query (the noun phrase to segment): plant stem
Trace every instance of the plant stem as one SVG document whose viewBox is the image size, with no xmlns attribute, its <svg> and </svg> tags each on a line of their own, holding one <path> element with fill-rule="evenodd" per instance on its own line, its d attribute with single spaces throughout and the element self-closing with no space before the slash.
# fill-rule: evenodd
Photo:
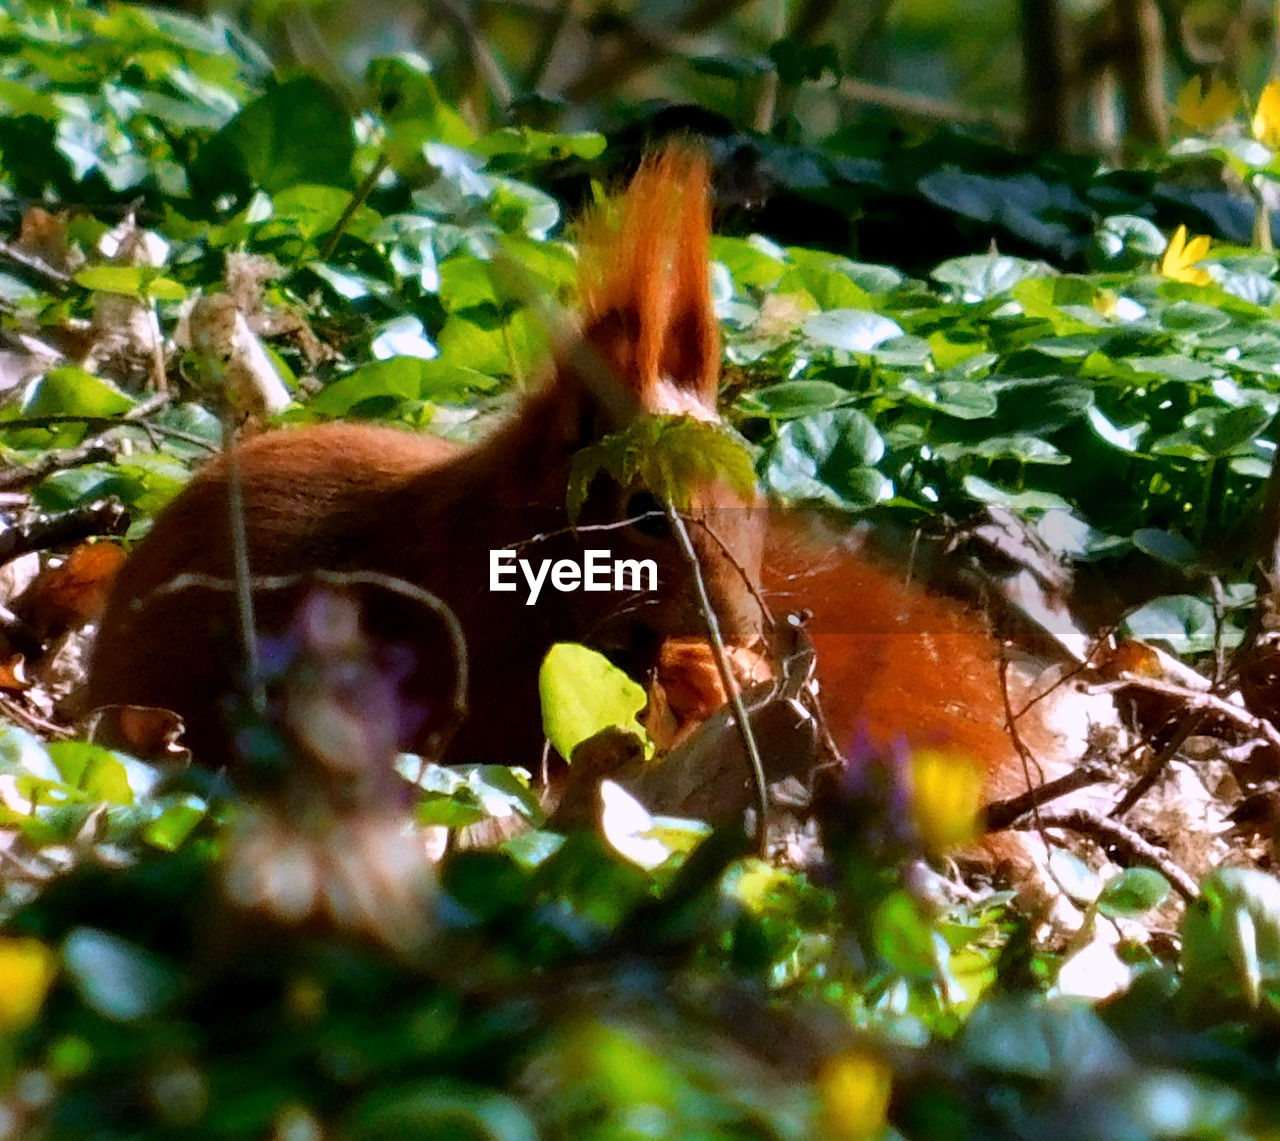
<svg viewBox="0 0 1280 1141">
<path fill-rule="evenodd" d="M 684 522 L 669 499 L 664 502 L 664 510 L 692 575 L 700 609 L 707 626 L 709 643 L 721 682 L 727 695 L 742 744 L 750 765 L 755 788 L 757 817 L 755 843 L 762 858 L 767 854 L 767 819 L 768 799 L 767 782 L 757 744 L 738 687 L 731 674 L 717 617 L 708 595 L 699 560 Z"/>
<path fill-rule="evenodd" d="M 223 437 L 228 469 L 228 506 L 237 607 L 248 695 L 253 712 L 261 716 L 266 710 L 265 687 L 259 664 L 247 537 L 246 515 L 242 475 L 229 414 L 223 413 Z"/>
</svg>

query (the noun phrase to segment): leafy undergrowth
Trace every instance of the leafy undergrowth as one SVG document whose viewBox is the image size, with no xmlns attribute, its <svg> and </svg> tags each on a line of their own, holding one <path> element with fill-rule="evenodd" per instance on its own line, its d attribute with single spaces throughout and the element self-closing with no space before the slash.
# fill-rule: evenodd
<svg viewBox="0 0 1280 1141">
<path fill-rule="evenodd" d="M 1132 642 L 1093 680 L 1137 692 L 1137 720 L 1153 739 L 1112 770 L 1112 804 L 1182 727 L 1193 737 L 1171 776 L 1194 810 L 1125 818 L 1143 833 L 1080 814 L 1070 855 L 1056 814 L 1052 912 L 927 868 L 928 835 L 957 830 L 926 760 L 857 752 L 815 796 L 807 820 L 777 827 L 774 861 L 751 857 L 737 831 L 651 817 L 619 790 L 607 791 L 602 833 L 552 831 L 518 773 L 370 757 L 408 778 L 418 828 L 409 839 L 401 796 L 343 807 L 306 783 L 251 802 L 200 769 L 152 766 L 70 735 L 59 700 L 78 678 L 74 633 L 108 570 L 82 553 L 61 578 L 33 577 L 43 550 L 119 529 L 105 497 L 126 507 L 130 542 L 219 442 L 219 417 L 387 420 L 465 439 L 539 372 L 576 270 L 561 199 L 544 189 L 627 165 L 599 134 L 472 129 L 416 58 L 374 60 L 358 112 L 315 77 L 283 74 L 233 28 L 130 7 L 28 3 L 0 13 L 4 244 L 0 249 L 2 487 L 14 514 L 6 590 L 15 618 L 0 707 L 0 815 L 5 851 L 0 959 L 0 1135 L 42 1137 L 1028 1137 L 1270 1137 L 1280 1130 L 1280 885 L 1256 866 L 1212 870 L 1227 845 L 1189 817 L 1236 813 L 1232 864 L 1270 866 L 1275 730 L 1235 699 L 1235 647 L 1267 678 L 1267 639 L 1245 637 L 1257 596 L 1249 572 L 1275 538 L 1257 523 L 1272 467 L 1280 374 L 1275 255 L 1158 230 L 1177 194 L 1072 165 L 1071 209 L 1007 208 L 1000 222 L 1082 273 L 992 252 L 947 259 L 923 276 L 757 235 L 716 238 L 712 285 L 725 333 L 730 416 L 776 496 L 910 530 L 987 511 L 971 534 L 1044 582 L 1035 602 L 1017 594 L 1024 624 L 1082 661 L 1114 619 L 1128 636 L 1207 661 L 1214 689 Z M 981 223 L 1007 178 L 898 165 L 896 183 Z M 590 690 L 577 674 L 544 680 L 548 728 L 563 754 L 588 733 L 561 706 Z M 526 828 L 489 848 L 424 857 L 425 839 L 519 818 Z M 849 191 L 848 139 L 814 140 L 828 206 Z M 1260 142 L 1194 152 L 1266 173 L 1275 156 Z M 595 728 L 635 721 L 630 707 L 586 710 Z M 1068 250 L 1040 231 L 1050 216 L 1070 223 Z M 1046 160 L 1035 177 L 1054 187 L 1063 168 Z M 758 141 L 775 162 L 802 157 Z"/>
</svg>

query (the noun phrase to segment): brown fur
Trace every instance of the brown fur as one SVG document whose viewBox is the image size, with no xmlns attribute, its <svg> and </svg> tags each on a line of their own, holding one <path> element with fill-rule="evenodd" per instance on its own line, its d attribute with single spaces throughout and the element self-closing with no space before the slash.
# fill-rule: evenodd
<svg viewBox="0 0 1280 1141">
<path fill-rule="evenodd" d="M 821 706 L 838 750 L 848 751 L 862 735 L 884 748 L 903 742 L 915 747 L 938 747 L 980 762 L 986 771 L 989 797 L 1015 795 L 1026 783 L 1007 728 L 999 671 L 1000 648 L 979 617 L 952 599 L 907 583 L 905 574 L 878 564 L 865 554 L 833 544 L 823 548 L 796 526 L 775 521 L 770 528 L 761 568 L 769 602 L 774 611 L 809 610 L 806 628 L 814 646 Z M 1039 745 L 1033 725 L 1019 726 Z"/>
<path fill-rule="evenodd" d="M 565 498 L 570 460 L 581 447 L 646 412 L 689 411 L 712 417 L 720 348 L 707 287 L 707 170 L 704 158 L 674 149 L 645 164 L 613 219 L 598 217 L 585 226 L 582 338 L 592 351 L 572 348 L 543 386 L 523 400 L 505 425 L 476 448 L 462 449 L 388 428 L 338 424 L 265 434 L 239 448 L 234 458 L 243 476 L 250 564 L 255 577 L 319 570 L 382 572 L 425 588 L 449 603 L 461 621 L 471 661 L 470 714 L 450 756 L 535 762 L 541 740 L 537 686 L 539 661 L 555 640 L 586 640 L 637 669 L 651 661 L 663 637 L 703 633 L 686 566 L 672 537 L 639 525 L 573 535 L 567 529 Z M 175 592 L 161 589 L 185 571 L 229 579 L 232 574 L 226 458 L 206 466 L 166 510 L 126 565 L 113 590 L 90 667 L 91 705 L 144 704 L 173 709 L 184 717 L 195 756 L 212 764 L 234 759 L 220 709 L 241 672 L 231 594 L 198 586 Z M 523 593 L 489 592 L 489 550 L 509 546 L 528 559 L 580 557 L 583 548 L 610 548 L 615 557 L 652 558 L 659 564 L 657 597 L 544 590 L 536 606 L 525 606 Z M 750 520 L 752 506 L 716 484 L 697 493 L 691 514 L 709 523 L 734 556 L 697 526 L 693 530 L 729 638 L 749 643 L 759 635 L 759 611 L 734 560 L 750 575 L 758 562 L 759 527 Z M 452 689 L 455 664 L 437 618 L 396 596 L 373 591 L 368 600 L 368 628 L 378 639 L 410 645 L 419 663 L 406 691 L 437 718 Z M 598 479 L 580 522 L 613 522 L 626 515 L 630 489 Z M 279 634 L 298 600 L 295 592 L 258 592 L 260 628 Z"/>
<path fill-rule="evenodd" d="M 690 409 L 712 415 L 719 369 L 719 339 L 707 287 L 707 169 L 704 161 L 680 150 L 646 162 L 612 217 L 600 214 L 583 226 L 582 342 L 566 350 L 547 383 L 523 401 L 500 431 L 471 450 L 385 428 L 337 425 L 271 433 L 247 443 L 236 455 L 244 478 L 250 558 L 255 575 L 371 569 L 416 583 L 445 599 L 462 620 L 472 664 L 471 715 L 451 750 L 451 758 L 533 761 L 540 743 L 536 670 L 554 640 L 582 640 L 606 649 L 634 669 L 652 661 L 662 638 L 703 636 L 703 625 L 673 540 L 632 526 L 577 538 L 565 531 L 564 501 L 569 461 L 577 449 L 642 413 Z M 846 749 L 860 730 L 885 743 L 947 746 L 983 762 L 993 794 L 1010 792 L 1022 779 L 1006 730 L 997 670 L 998 648 L 975 616 L 957 604 L 910 586 L 853 551 L 816 543 L 715 485 L 703 488 L 693 514 L 712 521 L 721 543 L 692 528 L 727 638 L 749 645 L 759 632 L 759 614 L 742 577 L 760 576 L 774 612 L 809 609 L 823 704 L 838 746 Z M 212 763 L 233 758 L 218 705 L 235 689 L 238 656 L 230 595 L 199 588 L 156 594 L 182 571 L 231 577 L 226 458 L 208 466 L 160 517 L 119 578 L 101 628 L 89 682 L 92 704 L 135 703 L 173 708 L 185 718 L 196 757 Z M 661 597 L 619 601 L 614 595 L 545 592 L 537 607 L 524 607 L 523 594 L 492 594 L 487 590 L 489 549 L 525 542 L 549 534 L 519 552 L 530 559 L 567 557 L 587 546 L 609 546 L 618 556 L 655 558 L 660 564 Z M 367 625 L 378 638 L 410 644 L 419 659 L 409 695 L 439 707 L 451 687 L 454 667 L 438 621 L 394 595 L 370 599 Z M 624 517 L 630 488 L 599 486 L 588 503 L 586 522 Z M 261 624 L 269 632 L 285 627 L 297 592 L 258 596 Z"/>
</svg>

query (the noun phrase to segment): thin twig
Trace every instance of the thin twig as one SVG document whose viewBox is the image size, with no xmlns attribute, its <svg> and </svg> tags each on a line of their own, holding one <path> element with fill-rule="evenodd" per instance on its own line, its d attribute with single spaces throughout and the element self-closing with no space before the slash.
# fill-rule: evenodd
<svg viewBox="0 0 1280 1141">
<path fill-rule="evenodd" d="M 717 617 L 708 594 L 700 563 L 683 519 L 669 500 L 664 505 L 666 514 L 692 575 L 701 613 L 707 627 L 709 643 L 719 676 L 731 706 L 741 742 L 750 764 L 755 787 L 757 806 L 756 841 L 761 857 L 767 854 L 767 817 L 768 803 L 767 782 L 757 744 L 737 685 L 731 673 Z"/>
<path fill-rule="evenodd" d="M 1022 765 L 1025 786 L 1028 791 L 1044 784 L 1044 775 L 1042 767 L 1022 740 L 1021 736 L 1017 729 L 1017 719 L 1013 712 L 1008 681 L 1009 660 L 1001 656 L 998 670 L 1004 711 L 1009 735 Z M 1033 800 L 1031 812 L 1038 822 L 1038 804 Z M 1033 782 L 1032 771 L 1033 766 L 1036 771 L 1036 778 Z"/>
<path fill-rule="evenodd" d="M 171 394 L 157 393 L 120 416 L 60 414 L 20 417 L 0 422 L 0 431 L 34 428 L 53 428 L 70 424 L 79 424 L 101 429 L 99 436 L 105 435 L 108 431 L 122 427 L 136 427 L 151 435 L 155 433 L 216 453 L 221 446 L 201 436 L 147 419 L 152 413 L 166 406 L 172 399 Z"/>
<path fill-rule="evenodd" d="M 1134 688 L 1182 700 L 1191 708 L 1212 711 L 1262 737 L 1274 748 L 1280 749 L 1280 731 L 1267 719 L 1254 716 L 1246 710 L 1213 693 L 1196 690 L 1158 679 L 1133 676 L 1127 676 L 1121 680 L 1090 686 L 1088 692 L 1095 693 L 1112 692 L 1128 688 Z"/>
<path fill-rule="evenodd" d="M 467 695 L 469 688 L 469 662 L 464 631 L 453 609 L 438 596 L 403 579 L 377 571 L 347 571 L 313 570 L 295 574 L 250 577 L 249 584 L 254 591 L 288 590 L 315 583 L 339 587 L 367 585 L 387 590 L 414 601 L 437 616 L 446 630 L 455 663 L 455 686 L 450 710 L 453 722 L 450 735 L 467 714 Z M 195 572 L 188 572 L 176 576 L 138 599 L 135 606 L 144 608 L 156 599 L 191 589 L 204 589 L 222 592 L 235 592 L 238 584 L 233 580 Z"/>
<path fill-rule="evenodd" d="M 390 164 L 390 155 L 385 149 L 378 157 L 370 171 L 353 195 L 331 231 L 327 234 L 318 254 L 318 261 L 327 262 L 334 253 L 341 238 L 354 215 L 365 203 L 376 187 L 378 180 Z"/>
<path fill-rule="evenodd" d="M 151 359 L 154 385 L 157 393 L 168 396 L 167 368 L 165 359 L 163 335 L 160 324 L 157 303 L 152 299 L 148 305 L 147 313 L 149 330 L 151 334 Z"/>
<path fill-rule="evenodd" d="M 1198 887 L 1191 876 L 1172 861 L 1164 851 L 1147 841 L 1135 831 L 1113 820 L 1104 818 L 1086 810 L 1080 809 L 1060 814 L 1042 814 L 1038 825 L 1046 828 L 1056 828 L 1087 836 L 1103 846 L 1116 849 L 1132 863 L 1152 868 L 1160 872 L 1186 901 L 1192 902 L 1199 897 Z"/>
<path fill-rule="evenodd" d="M 1093 658 L 1103 649 L 1109 647 L 1111 637 L 1117 627 L 1112 626 L 1102 629 L 1089 652 L 1083 660 L 1079 660 L 1051 684 L 1028 699 L 1015 714 L 1015 719 L 1021 719 L 1035 706 L 1048 698 L 1058 690 L 1092 668 Z"/>
<path fill-rule="evenodd" d="M 230 413 L 224 413 L 223 422 L 224 451 L 227 462 L 228 507 L 237 610 L 250 705 L 256 715 L 263 716 L 267 708 L 265 685 L 259 665 L 258 650 L 248 547 L 247 524 L 242 476 Z"/>
<path fill-rule="evenodd" d="M 571 25 L 574 16 L 575 0 L 558 0 L 555 10 L 548 14 L 545 27 L 531 54 L 522 87 L 525 91 L 536 92 L 543 89 L 547 78 L 547 69 L 555 56 L 565 33 Z"/>
<path fill-rule="evenodd" d="M 1099 761 L 1086 761 L 1062 777 L 1043 783 L 1016 796 L 987 805 L 983 812 L 984 830 L 988 832 L 1000 831 L 1011 827 L 1023 817 L 1036 812 L 1039 807 L 1086 787 L 1106 781 L 1110 776 L 1110 770 Z"/>
<path fill-rule="evenodd" d="M 16 701 L 5 695 L 0 695 L 0 710 L 4 715 L 17 722 L 20 726 L 38 734 L 49 735 L 66 738 L 76 735 L 72 729 L 49 721 L 25 709 Z"/>
<path fill-rule="evenodd" d="M 1222 686 L 1226 678 L 1228 666 L 1225 647 L 1226 615 L 1227 606 L 1224 591 L 1220 577 L 1215 574 L 1210 576 L 1209 581 L 1213 602 L 1215 622 L 1214 653 L 1215 668 L 1213 682 L 1215 688 Z"/>
<path fill-rule="evenodd" d="M 510 108 L 514 99 L 512 88 L 499 62 L 482 35 L 469 8 L 455 0 L 437 0 L 439 6 L 460 31 L 467 44 L 468 50 L 477 70 L 483 79 L 495 104 L 500 112 L 505 114 Z"/>
<path fill-rule="evenodd" d="M 0 563 L 9 561 L 29 552 L 46 550 L 83 540 L 92 536 L 119 535 L 127 524 L 127 511 L 118 501 L 108 499 L 98 501 L 16 526 L 0 528 Z"/>
<path fill-rule="evenodd" d="M 1108 814 L 1113 819 L 1121 818 L 1154 786 L 1166 769 L 1169 763 L 1188 738 L 1197 731 L 1206 719 L 1206 711 L 1198 710 L 1181 719 L 1174 732 Z"/>
<path fill-rule="evenodd" d="M 0 490 L 11 491 L 31 487 L 53 473 L 88 464 L 112 462 L 117 456 L 117 449 L 96 436 L 75 447 L 44 452 L 33 464 L 0 469 Z"/>
<path fill-rule="evenodd" d="M 839 96 L 847 101 L 880 107 L 927 121 L 989 127 L 1010 141 L 1020 138 L 1025 128 L 1021 117 L 1003 112 L 976 108 L 946 100 L 851 78 L 840 80 L 837 89 Z"/>
<path fill-rule="evenodd" d="M 0 241 L 0 259 L 6 260 L 22 270 L 27 275 L 36 278 L 53 292 L 62 293 L 67 290 L 72 280 L 70 275 L 51 266 L 42 259 L 8 242 Z"/>
</svg>

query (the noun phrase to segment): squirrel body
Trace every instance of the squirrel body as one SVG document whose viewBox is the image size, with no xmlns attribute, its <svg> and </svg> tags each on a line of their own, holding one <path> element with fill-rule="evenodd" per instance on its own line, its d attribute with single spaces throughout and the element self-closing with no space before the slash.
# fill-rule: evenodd
<svg viewBox="0 0 1280 1141">
<path fill-rule="evenodd" d="M 598 216 L 584 227 L 581 340 L 562 349 L 546 382 L 521 400 L 506 422 L 477 446 L 466 448 L 390 428 L 336 424 L 261 434 L 207 465 L 162 513 L 118 576 L 100 627 L 87 689 L 90 706 L 147 705 L 173 710 L 184 719 L 192 754 L 209 764 L 233 762 L 236 750 L 223 710 L 242 670 L 234 595 L 228 484 L 232 462 L 242 482 L 249 563 L 254 578 L 297 575 L 314 569 L 392 575 L 443 598 L 458 616 L 470 661 L 470 710 L 445 759 L 532 761 L 541 745 L 537 667 L 556 641 L 585 641 L 642 675 L 666 639 L 705 636 L 704 621 L 687 566 L 670 532 L 633 520 L 636 489 L 597 478 L 579 522 L 607 525 L 589 533 L 567 527 L 564 496 L 575 452 L 646 413 L 714 414 L 721 354 L 708 283 L 708 170 L 703 157 L 675 148 L 643 164 L 612 219 Z M 1006 787 L 1017 765 L 1005 728 L 996 646 L 979 620 L 962 605 L 906 584 L 856 551 L 812 540 L 765 508 L 713 481 L 703 481 L 689 511 L 696 552 L 727 643 L 748 647 L 763 640 L 762 596 L 774 611 L 809 610 L 822 702 L 836 745 L 845 750 L 859 731 L 883 742 L 950 746 L 983 764 L 993 792 Z M 424 746 L 457 673 L 452 649 L 436 615 L 395 593 L 375 592 L 365 602 L 365 628 L 374 639 L 411 648 L 405 748 Z M 529 548 L 537 559 L 580 557 L 584 545 L 608 548 L 614 558 L 655 559 L 663 586 L 656 597 L 544 591 L 537 606 L 526 607 L 523 594 L 489 591 L 491 551 Z M 255 591 L 259 629 L 280 637 L 305 588 Z"/>
<path fill-rule="evenodd" d="M 862 741 L 884 750 L 899 746 L 939 749 L 978 763 L 984 771 L 987 800 L 1024 791 L 1027 779 L 1012 740 L 1005 703 L 1001 647 L 978 614 L 953 598 L 909 580 L 906 572 L 839 538 L 792 521 L 774 519 L 767 534 L 762 562 L 762 585 L 771 610 L 802 613 L 813 651 L 820 706 L 836 749 L 846 755 Z M 1037 746 L 1043 743 L 1038 721 L 1032 716 L 1018 731 Z M 1016 693 L 1010 697 L 1015 716 L 1022 702 Z"/>
<path fill-rule="evenodd" d="M 708 287 L 709 210 L 707 161 L 688 150 L 672 149 L 644 163 L 620 204 L 583 223 L 580 326 L 575 338 L 561 345 L 548 375 L 487 438 L 470 448 L 385 427 L 339 423 L 259 434 L 206 466 L 165 509 L 120 572 L 109 597 L 91 660 L 87 695 L 90 708 L 143 704 L 180 714 L 193 755 L 211 764 L 235 763 L 224 707 L 244 681 L 234 590 L 229 486 L 234 463 L 243 490 L 244 524 L 258 630 L 280 637 L 306 588 L 266 589 L 264 579 L 319 571 L 389 575 L 435 595 L 455 611 L 469 658 L 469 712 L 449 750 L 450 759 L 532 761 L 541 751 L 538 664 L 555 641 L 585 641 L 641 674 L 665 637 L 702 634 L 704 623 L 687 561 L 659 515 L 642 518 L 654 497 L 602 475 L 593 480 L 575 530 L 565 514 L 572 459 L 584 447 L 648 415 L 679 414 L 714 420 L 719 370 L 719 338 Z M 727 639 L 745 645 L 760 638 L 761 610 L 751 590 L 762 534 L 754 517 L 756 502 L 709 478 L 692 488 L 689 532 Z M 437 614 L 392 592 L 361 590 L 367 631 L 379 642 L 407 647 L 414 660 L 404 686 L 408 727 L 403 746 L 429 752 L 458 677 L 455 651 Z M 654 562 L 661 590 L 628 593 L 542 590 L 536 606 L 526 606 L 523 593 L 490 591 L 491 553 L 502 549 L 541 562 L 582 561 L 587 550 L 608 551 L 608 561 Z"/>
</svg>

